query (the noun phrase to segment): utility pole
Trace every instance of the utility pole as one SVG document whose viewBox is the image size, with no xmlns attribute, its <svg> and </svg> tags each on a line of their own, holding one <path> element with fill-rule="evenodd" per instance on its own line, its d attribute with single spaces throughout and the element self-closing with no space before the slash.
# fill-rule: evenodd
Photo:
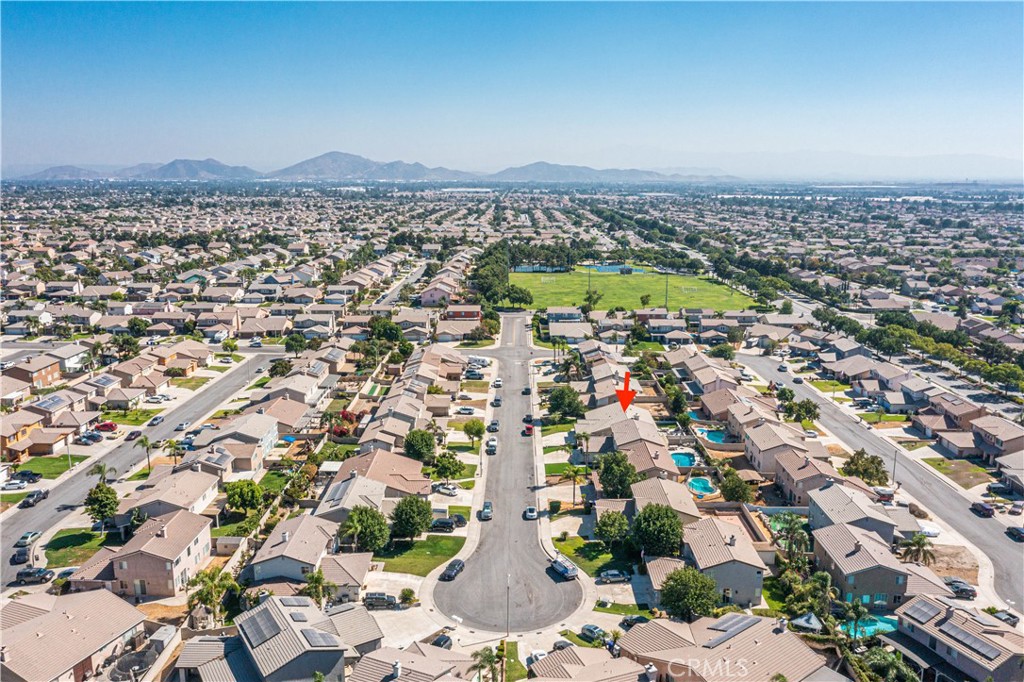
<svg viewBox="0 0 1024 682">
<path fill-rule="evenodd" d="M 894 450 L 894 457 L 892 477 L 894 484 L 898 485 L 896 478 L 896 474 L 898 459 L 898 455 L 899 449 L 897 446 Z"/>
<path fill-rule="evenodd" d="M 511 575 L 509 572 L 507 575 L 506 602 L 506 638 L 510 637 L 510 587 Z"/>
</svg>

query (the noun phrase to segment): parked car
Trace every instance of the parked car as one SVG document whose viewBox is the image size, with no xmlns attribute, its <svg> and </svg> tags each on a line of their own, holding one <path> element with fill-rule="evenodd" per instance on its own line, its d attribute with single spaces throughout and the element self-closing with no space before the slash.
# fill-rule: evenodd
<svg viewBox="0 0 1024 682">
<path fill-rule="evenodd" d="M 1024 527 L 1014 526 L 1007 529 L 1007 534 L 1014 540 L 1020 542 L 1024 541 Z"/>
<path fill-rule="evenodd" d="M 446 635 L 440 635 L 431 642 L 431 645 L 437 647 L 448 650 L 452 649 L 453 642 L 450 636 Z"/>
<path fill-rule="evenodd" d="M 448 484 L 444 484 L 437 487 L 436 492 L 440 494 L 445 496 L 454 497 L 458 495 L 458 487 L 454 485 Z"/>
<path fill-rule="evenodd" d="M 250 343 L 249 346 L 255 348 L 261 348 L 263 345 L 262 341 L 258 338 L 254 338 Z"/>
<path fill-rule="evenodd" d="M 531 387 L 527 386 L 522 389 L 522 394 L 525 395 L 529 395 L 533 392 L 532 391 Z"/>
<path fill-rule="evenodd" d="M 524 435 L 527 436 L 532 436 L 534 433 L 534 426 L 531 424 L 527 424 L 524 428 Z"/>
<path fill-rule="evenodd" d="M 83 434 L 82 433 L 83 437 L 95 443 L 103 441 L 103 435 L 95 431 L 90 431 Z"/>
<path fill-rule="evenodd" d="M 974 600 L 977 596 L 977 590 L 972 586 L 965 583 L 957 583 L 949 586 L 956 597 Z"/>
<path fill-rule="evenodd" d="M 503 386 L 503 382 L 502 378 L 498 377 L 499 378 L 495 378 L 492 384 L 494 388 L 502 388 Z"/>
<path fill-rule="evenodd" d="M 128 441 L 132 441 L 136 440 L 142 436 L 142 431 L 138 430 L 134 430 L 129 432 L 125 440 Z"/>
<path fill-rule="evenodd" d="M 528 424 L 532 424 L 534 420 L 534 415 L 533 417 L 532 413 L 528 413 L 523 417 L 523 422 Z"/>
<path fill-rule="evenodd" d="M 17 547 L 30 547 L 41 535 L 41 533 L 37 531 L 28 531 L 21 536 L 16 542 L 14 546 Z"/>
<path fill-rule="evenodd" d="M 162 415 L 157 415 L 152 418 L 148 423 L 149 426 L 156 426 L 162 423 L 165 419 Z"/>
<path fill-rule="evenodd" d="M 440 580 L 445 581 L 452 581 L 464 570 L 465 562 L 459 559 L 454 559 L 449 563 L 444 571 L 439 577 Z"/>
<path fill-rule="evenodd" d="M 496 447 L 497 445 L 497 438 L 495 437 L 490 437 L 486 442 L 485 446 L 490 447 Z"/>
<path fill-rule="evenodd" d="M 1024 514 L 1024 501 L 1017 501 L 1013 502 L 1008 512 L 1009 514 L 1014 515 L 1020 515 Z"/>
<path fill-rule="evenodd" d="M 924 522 L 919 522 L 920 529 L 920 533 L 926 537 L 933 538 L 938 537 L 941 533 L 941 528 L 935 524 Z"/>
<path fill-rule="evenodd" d="M 805 383 L 803 378 L 799 376 L 795 376 L 793 380 L 794 385 L 795 384 L 801 384 Z"/>
<path fill-rule="evenodd" d="M 79 445 L 87 447 L 91 447 L 94 443 L 91 439 L 86 438 L 82 435 L 78 435 L 73 441 L 73 443 Z"/>
<path fill-rule="evenodd" d="M 788 372 L 788 366 L 784 363 L 783 363 L 778 366 L 778 371 L 783 372 Z"/>
<path fill-rule="evenodd" d="M 599 573 L 599 580 L 604 583 L 616 583 L 629 582 L 631 578 L 629 575 L 622 571 L 616 570 L 607 570 Z"/>
<path fill-rule="evenodd" d="M 1002 622 L 1012 627 L 1016 627 L 1020 623 L 1020 618 L 1008 610 L 1001 610 L 992 614 L 993 617 Z"/>
<path fill-rule="evenodd" d="M 456 528 L 461 528 L 467 526 L 467 519 L 463 515 L 459 514 L 451 514 L 449 517 L 453 522 Z"/>
<path fill-rule="evenodd" d="M 553 647 L 554 651 L 559 651 L 575 646 L 572 642 L 564 639 L 559 639 L 554 642 Z"/>
<path fill-rule="evenodd" d="M 501 407 L 502 405 L 502 400 L 500 396 L 495 396 L 495 397 L 492 401 L 491 405 L 494 407 Z"/>
<path fill-rule="evenodd" d="M 35 483 L 41 480 L 43 476 L 35 471 L 29 470 L 20 470 L 14 474 L 12 478 L 15 480 L 20 480 L 29 483 Z"/>
<path fill-rule="evenodd" d="M 18 571 L 16 578 L 18 584 L 23 585 L 30 582 L 39 583 L 46 583 L 53 579 L 55 575 L 54 571 L 45 568 L 37 567 L 27 568 Z"/>
<path fill-rule="evenodd" d="M 365 595 L 363 599 L 364 606 L 368 609 L 393 609 L 397 608 L 398 604 L 396 597 L 382 592 L 370 592 Z"/>
<path fill-rule="evenodd" d="M 439 518 L 433 520 L 430 527 L 430 532 L 453 533 L 456 527 L 455 522 L 449 518 Z"/>
<path fill-rule="evenodd" d="M 487 431 L 494 433 L 499 431 L 499 420 L 493 419 L 487 427 Z"/>
<path fill-rule="evenodd" d="M 604 630 L 597 626 L 592 624 L 586 624 L 581 629 L 581 633 L 580 635 L 583 639 L 591 642 L 600 641 L 604 639 L 605 634 Z"/>
<path fill-rule="evenodd" d="M 647 617 L 640 615 L 626 615 L 620 622 L 620 624 L 623 628 L 628 629 L 636 625 L 650 622 Z"/>
<path fill-rule="evenodd" d="M 43 500 L 48 498 L 49 494 L 49 490 L 42 489 L 44 490 L 32 490 L 20 503 L 18 508 L 28 508 L 33 507 Z"/>
<path fill-rule="evenodd" d="M 186 431 L 191 424 L 188 420 L 180 423 L 175 427 L 175 431 L 179 432 Z"/>
<path fill-rule="evenodd" d="M 473 407 L 465 406 L 461 406 L 456 410 L 456 414 L 463 415 L 472 415 L 476 412 Z"/>
<path fill-rule="evenodd" d="M 819 434 L 817 431 L 810 429 L 805 429 L 804 431 L 804 435 L 809 438 L 818 438 Z"/>
<path fill-rule="evenodd" d="M 28 483 L 22 480 L 9 480 L 3 484 L 2 489 L 5 490 L 22 490 L 28 487 Z"/>
<path fill-rule="evenodd" d="M 528 506 L 524 512 L 524 518 L 527 520 L 534 520 L 538 519 L 538 511 L 536 507 L 532 506 Z"/>
<path fill-rule="evenodd" d="M 480 512 L 480 519 L 484 521 L 492 520 L 493 516 L 493 505 L 491 501 L 485 501 L 482 508 Z"/>
<path fill-rule="evenodd" d="M 107 433 L 116 431 L 118 429 L 118 425 L 111 421 L 107 421 L 99 424 L 95 427 L 95 431 L 103 432 Z"/>
<path fill-rule="evenodd" d="M 970 509 L 979 516 L 989 518 L 994 516 L 995 510 L 993 506 L 984 502 L 976 502 L 971 505 Z"/>
<path fill-rule="evenodd" d="M 16 549 L 9 562 L 13 565 L 18 565 L 27 563 L 30 561 L 31 555 L 29 548 L 25 547 Z"/>
<path fill-rule="evenodd" d="M 535 650 L 530 652 L 530 654 L 528 657 L 528 666 L 538 662 L 542 660 L 548 656 L 548 652 L 543 650 Z"/>
<path fill-rule="evenodd" d="M 484 378 L 482 373 L 477 370 L 467 370 L 464 375 L 467 380 L 480 380 Z"/>
<path fill-rule="evenodd" d="M 496 444 L 494 445 L 490 445 L 486 446 L 485 451 L 486 455 L 496 455 L 497 453 L 497 448 Z"/>
</svg>

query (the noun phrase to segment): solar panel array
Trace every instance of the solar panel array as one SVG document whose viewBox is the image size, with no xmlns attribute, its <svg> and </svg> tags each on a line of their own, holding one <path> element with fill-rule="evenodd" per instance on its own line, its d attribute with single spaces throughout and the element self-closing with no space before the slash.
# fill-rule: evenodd
<svg viewBox="0 0 1024 682">
<path fill-rule="evenodd" d="M 311 602 L 305 597 L 284 597 L 279 601 L 283 606 L 294 607 L 299 607 L 310 606 Z"/>
<path fill-rule="evenodd" d="M 238 624 L 240 628 L 252 647 L 257 647 L 281 632 L 281 628 L 268 610 L 264 609 L 255 613 L 249 618 Z"/>
<path fill-rule="evenodd" d="M 939 630 L 947 635 L 955 641 L 967 647 L 990 660 L 997 658 L 1000 654 L 1000 650 L 982 639 L 963 629 L 951 622 L 947 622 L 940 626 Z"/>
<path fill-rule="evenodd" d="M 300 631 L 311 647 L 337 647 L 339 643 L 335 636 L 329 633 L 317 629 L 309 628 L 305 628 Z"/>
<path fill-rule="evenodd" d="M 704 648 L 712 649 L 730 640 L 737 635 L 756 624 L 761 620 L 759 617 L 747 615 L 739 613 L 730 613 L 723 617 L 714 625 L 709 628 L 723 633 L 703 644 Z"/>
<path fill-rule="evenodd" d="M 291 618 L 294 622 L 307 622 L 309 617 L 303 612 L 290 612 L 289 614 Z"/>
<path fill-rule="evenodd" d="M 35 403 L 35 406 L 42 409 L 50 409 L 66 402 L 62 396 L 56 395 L 52 395 L 43 398 Z"/>
<path fill-rule="evenodd" d="M 904 615 L 915 620 L 920 623 L 925 623 L 929 621 L 941 611 L 941 608 L 927 601 L 919 600 L 904 611 Z"/>
</svg>

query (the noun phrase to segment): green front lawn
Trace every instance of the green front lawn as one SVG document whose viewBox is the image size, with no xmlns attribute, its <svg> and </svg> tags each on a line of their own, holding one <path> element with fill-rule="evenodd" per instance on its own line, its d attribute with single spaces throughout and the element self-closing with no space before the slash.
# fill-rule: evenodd
<svg viewBox="0 0 1024 682">
<path fill-rule="evenodd" d="M 488 390 L 490 385 L 488 381 L 482 380 L 469 380 L 461 382 L 460 387 L 461 391 L 482 393 L 486 393 Z"/>
<path fill-rule="evenodd" d="M 652 341 L 645 341 L 641 342 L 632 342 L 632 348 L 639 351 L 650 351 L 661 352 L 665 350 L 664 346 L 660 343 Z"/>
<path fill-rule="evenodd" d="M 646 604 L 626 604 L 612 603 L 608 606 L 595 605 L 594 611 L 605 613 L 610 613 L 624 616 L 631 615 L 640 615 L 649 618 L 654 618 L 653 614 Z"/>
<path fill-rule="evenodd" d="M 465 543 L 465 538 L 449 536 L 427 535 L 424 540 L 412 542 L 395 542 L 389 547 L 375 553 L 374 560 L 384 562 L 386 571 L 411 574 L 425 577 L 434 569 L 454 557 L 462 548 Z"/>
<path fill-rule="evenodd" d="M 448 507 L 448 515 L 451 516 L 457 514 L 461 515 L 468 520 L 470 519 L 471 511 L 471 507 L 469 506 L 452 505 Z"/>
<path fill-rule="evenodd" d="M 543 453 L 548 454 L 559 451 L 565 451 L 567 454 L 571 447 L 571 446 L 567 444 L 561 445 L 555 445 L 543 446 Z"/>
<path fill-rule="evenodd" d="M 42 456 L 32 457 L 29 462 L 23 465 L 19 470 L 32 471 L 39 474 L 48 479 L 55 479 L 68 470 L 68 455 L 55 455 L 53 456 Z M 82 456 L 72 455 L 71 460 L 73 466 L 85 461 L 88 457 Z"/>
<path fill-rule="evenodd" d="M 149 478 L 150 472 L 149 468 L 144 467 L 127 479 L 128 481 L 135 482 L 145 480 Z"/>
<path fill-rule="evenodd" d="M 8 493 L 0 494 L 0 511 L 6 510 L 10 507 L 18 504 L 27 496 L 28 492 L 22 492 L 20 493 Z"/>
<path fill-rule="evenodd" d="M 476 480 L 468 480 L 462 481 L 457 483 L 458 487 L 467 490 L 471 490 L 475 488 Z"/>
<path fill-rule="evenodd" d="M 268 376 L 264 376 L 249 386 L 246 390 L 253 390 L 264 387 L 270 381 L 272 377 Z"/>
<path fill-rule="evenodd" d="M 238 353 L 216 353 L 216 359 L 222 359 L 228 357 L 230 357 L 234 363 L 239 363 L 244 361 L 245 357 Z"/>
<path fill-rule="evenodd" d="M 172 378 L 171 381 L 172 386 L 195 391 L 207 383 L 211 380 L 209 377 L 180 377 L 176 378 Z"/>
<path fill-rule="evenodd" d="M 947 459 L 943 457 L 932 457 L 921 460 L 965 489 L 969 489 L 983 483 L 989 483 L 996 479 L 981 466 L 964 459 Z"/>
<path fill-rule="evenodd" d="M 779 582 L 777 578 L 772 577 L 768 577 L 763 580 L 762 594 L 770 609 L 781 611 L 784 610 L 786 595 L 785 590 Z"/>
<path fill-rule="evenodd" d="M 155 416 L 163 411 L 163 408 L 153 409 L 140 409 L 129 410 L 127 413 L 119 410 L 103 412 L 102 417 L 107 420 L 112 421 L 120 425 L 129 426 L 139 426 L 146 423 Z"/>
<path fill-rule="evenodd" d="M 463 474 L 454 480 L 473 478 L 477 469 L 477 465 L 463 463 Z M 423 470 L 424 475 L 429 475 L 432 481 L 437 481 L 445 480 L 442 477 L 438 476 L 432 467 L 424 466 L 422 472 Z"/>
<path fill-rule="evenodd" d="M 478 341 L 465 341 L 460 343 L 455 347 L 462 349 L 466 349 L 483 348 L 493 346 L 496 340 L 490 339 Z"/>
<path fill-rule="evenodd" d="M 221 373 L 225 373 L 231 369 L 233 365 L 222 365 L 212 364 L 204 369 Z"/>
<path fill-rule="evenodd" d="M 505 682 L 515 682 L 526 679 L 528 675 L 528 670 L 523 664 L 519 657 L 518 650 L 518 642 L 512 641 L 507 641 L 504 643 L 505 671 Z"/>
<path fill-rule="evenodd" d="M 93 532 L 87 528 L 71 528 L 58 531 L 46 545 L 45 552 L 49 569 L 53 568 L 80 565 L 93 556 L 104 544 L 109 545 L 118 544 L 119 536 L 108 533 L 105 539 L 100 533 Z"/>
<path fill-rule="evenodd" d="M 595 648 L 603 645 L 600 641 L 591 642 L 583 639 L 576 632 L 569 630 L 564 630 L 560 632 L 560 636 L 577 646 L 587 648 Z"/>
<path fill-rule="evenodd" d="M 574 562 L 579 568 L 592 577 L 605 570 L 615 570 L 632 571 L 633 557 L 620 545 L 616 546 L 614 553 L 609 552 L 603 543 L 598 541 L 588 541 L 575 535 L 564 541 L 554 538 L 553 542 L 557 550 Z"/>
<path fill-rule="evenodd" d="M 258 483 L 265 491 L 269 491 L 277 494 L 281 492 L 287 484 L 290 478 L 285 472 L 276 471 L 268 471 Z"/>
<path fill-rule="evenodd" d="M 834 390 L 838 393 L 851 389 L 851 385 L 840 381 L 832 380 L 816 380 L 808 382 L 815 388 L 824 393 L 830 393 Z"/>
<path fill-rule="evenodd" d="M 557 433 L 563 433 L 572 431 L 575 426 L 575 420 L 562 423 L 546 424 L 542 425 L 541 430 L 542 435 L 544 436 Z"/>
<path fill-rule="evenodd" d="M 545 464 L 545 475 L 548 476 L 560 475 L 572 464 L 569 462 L 562 462 L 558 463 L 551 463 Z M 579 465 L 585 469 L 585 465 Z"/>
<path fill-rule="evenodd" d="M 668 306 L 671 310 L 686 307 L 700 307 L 718 310 L 742 310 L 755 304 L 752 299 L 726 286 L 701 277 L 681 275 L 660 275 L 646 268 L 646 272 L 622 275 L 617 272 L 596 272 L 581 268 L 572 272 L 554 273 L 511 273 L 510 283 L 527 288 L 533 294 L 535 309 L 556 306 L 582 305 L 588 288 L 602 293 L 600 305 L 602 309 L 620 306 L 630 310 L 639 307 L 641 295 L 650 295 L 652 304 L 665 305 L 666 280 L 668 284 Z"/>
<path fill-rule="evenodd" d="M 892 414 L 872 412 L 863 412 L 856 415 L 862 418 L 868 423 L 891 422 L 902 422 L 909 421 L 909 417 L 907 415 L 897 414 Z"/>
</svg>

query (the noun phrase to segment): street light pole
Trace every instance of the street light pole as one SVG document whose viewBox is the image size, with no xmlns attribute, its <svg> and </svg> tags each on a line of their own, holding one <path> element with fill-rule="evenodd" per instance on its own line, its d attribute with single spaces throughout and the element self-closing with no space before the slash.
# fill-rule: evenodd
<svg viewBox="0 0 1024 682">
<path fill-rule="evenodd" d="M 509 572 L 507 575 L 506 600 L 506 638 L 510 637 L 510 587 L 511 575 Z"/>
<path fill-rule="evenodd" d="M 894 447 L 894 454 L 893 471 L 892 476 L 894 484 L 898 485 L 896 478 L 896 473 L 898 461 L 897 456 L 898 458 L 898 453 L 899 449 Z"/>
</svg>

